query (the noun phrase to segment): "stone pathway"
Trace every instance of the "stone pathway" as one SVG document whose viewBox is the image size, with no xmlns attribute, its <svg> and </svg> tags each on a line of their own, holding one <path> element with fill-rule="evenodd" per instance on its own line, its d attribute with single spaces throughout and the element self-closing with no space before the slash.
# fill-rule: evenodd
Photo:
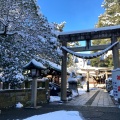
<svg viewBox="0 0 120 120">
<path fill-rule="evenodd" d="M 72 98 L 74 99 L 65 104 L 70 105 L 75 105 L 73 106 L 81 105 L 85 105 L 85 103 L 96 93 L 96 89 L 95 91 L 92 91 L 85 94 L 80 95 L 82 96 L 78 96 L 74 98 Z"/>
<path fill-rule="evenodd" d="M 116 107 L 116 106 L 113 102 L 107 91 L 103 89 L 100 89 L 96 90 L 92 90 L 89 92 L 87 92 L 87 93 L 80 96 L 76 97 L 72 100 L 66 103 L 66 105 L 79 106 L 79 105 L 82 106 L 94 106 L 109 107 Z"/>
<path fill-rule="evenodd" d="M 91 106 L 96 106 L 109 107 L 115 107 L 115 106 L 110 96 L 106 90 L 101 89 L 100 91 L 92 103 Z"/>
</svg>

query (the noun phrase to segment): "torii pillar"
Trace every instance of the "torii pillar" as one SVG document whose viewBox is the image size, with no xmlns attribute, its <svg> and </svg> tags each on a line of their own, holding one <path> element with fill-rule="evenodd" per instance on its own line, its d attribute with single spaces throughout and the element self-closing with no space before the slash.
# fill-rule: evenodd
<svg viewBox="0 0 120 120">
<path fill-rule="evenodd" d="M 62 63 L 62 67 L 61 71 L 62 69 L 61 74 L 62 72 L 61 77 L 61 100 L 63 101 L 67 101 L 67 53 L 64 49 L 63 52 Z M 62 42 L 62 46 L 68 47 L 67 46 L 67 42 Z"/>
<path fill-rule="evenodd" d="M 112 51 L 113 55 L 113 59 L 114 69 L 120 68 L 119 57 L 119 44 L 117 44 L 113 47 Z M 113 43 L 117 41 L 117 37 L 113 36 L 111 38 L 111 43 Z M 120 105 L 120 98 L 118 98 L 118 102 Z"/>
<path fill-rule="evenodd" d="M 119 57 L 119 44 L 115 44 L 117 45 L 113 46 L 112 50 L 113 56 L 113 61 L 114 69 L 119 68 L 120 68 Z M 117 42 L 117 37 L 113 36 L 112 35 L 111 40 L 112 45 L 113 43 Z"/>
</svg>

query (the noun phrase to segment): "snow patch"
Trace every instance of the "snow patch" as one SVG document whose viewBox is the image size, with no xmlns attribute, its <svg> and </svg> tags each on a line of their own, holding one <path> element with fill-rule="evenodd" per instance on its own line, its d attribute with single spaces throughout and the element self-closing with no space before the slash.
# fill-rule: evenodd
<svg viewBox="0 0 120 120">
<path fill-rule="evenodd" d="M 23 106 L 19 101 L 16 105 L 16 108 L 22 108 Z"/>
</svg>

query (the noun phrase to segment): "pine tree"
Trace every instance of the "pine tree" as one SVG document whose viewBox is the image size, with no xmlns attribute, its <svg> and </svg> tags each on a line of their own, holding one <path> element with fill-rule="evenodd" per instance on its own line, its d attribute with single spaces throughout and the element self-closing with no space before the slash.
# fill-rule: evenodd
<svg viewBox="0 0 120 120">
<path fill-rule="evenodd" d="M 50 60 L 54 62 L 58 62 L 59 60 L 58 52 L 57 51 L 57 47 L 61 45 L 60 44 L 57 39 L 57 31 L 58 33 L 56 26 L 52 23 L 48 23 L 47 18 L 42 14 L 41 13 L 39 8 L 37 5 L 35 0 L 1 0 L 0 3 L 0 54 L 0 66 L 2 78 L 3 81 L 10 81 L 15 84 L 17 83 L 21 83 L 21 82 L 24 78 L 22 74 L 23 69 L 22 69 L 24 65 L 32 59 L 41 60 L 40 58 L 42 58 Z"/>
<path fill-rule="evenodd" d="M 97 27 L 112 26 L 120 24 L 120 0 L 104 0 L 103 4 L 102 5 L 102 6 L 105 10 L 105 12 L 99 16 L 99 20 L 96 26 Z"/>
<path fill-rule="evenodd" d="M 103 4 L 102 5 L 102 6 L 105 10 L 105 12 L 99 16 L 99 19 L 97 24 L 96 25 L 97 28 L 101 27 L 110 26 L 119 25 L 120 23 L 120 0 L 104 0 Z M 91 43 L 94 45 L 97 45 L 106 44 L 110 43 L 110 39 L 104 39 L 100 40 L 95 40 Z M 99 59 L 94 59 L 96 60 L 91 60 L 92 62 L 92 64 L 94 67 L 96 62 L 99 63 Z M 113 64 L 114 63 L 110 63 L 110 64 L 103 65 L 107 67 L 108 66 L 112 66 Z M 104 61 L 109 61 L 111 60 L 106 60 L 109 59 L 109 57 Z M 117 39 L 120 40 L 120 38 Z M 100 64 L 99 66 L 101 66 Z"/>
</svg>

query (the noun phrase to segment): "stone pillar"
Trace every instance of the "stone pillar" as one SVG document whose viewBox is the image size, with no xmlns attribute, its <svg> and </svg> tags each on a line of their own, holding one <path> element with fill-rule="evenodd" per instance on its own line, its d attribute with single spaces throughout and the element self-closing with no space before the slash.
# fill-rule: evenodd
<svg viewBox="0 0 120 120">
<path fill-rule="evenodd" d="M 119 57 L 119 44 L 116 45 L 112 48 L 113 58 L 114 69 L 120 68 Z M 112 43 L 117 42 L 117 37 L 113 36 L 112 35 L 111 41 Z M 118 98 L 118 101 L 120 105 L 120 98 Z M 112 72 L 112 74 L 113 74 L 113 73 Z"/>
<path fill-rule="evenodd" d="M 32 83 L 32 87 L 31 91 L 32 89 L 31 102 L 31 107 L 36 108 L 37 104 L 37 78 L 35 77 L 33 77 Z"/>
<path fill-rule="evenodd" d="M 119 59 L 119 44 L 116 45 L 112 48 L 113 58 L 114 69 L 119 68 L 120 68 Z M 117 42 L 117 37 L 113 36 L 112 35 L 111 40 L 112 45 L 113 43 Z"/>
<path fill-rule="evenodd" d="M 64 56 L 62 58 L 62 67 L 61 71 L 62 69 L 61 74 L 62 72 L 61 77 L 61 100 L 63 101 L 67 101 L 67 52 L 63 50 L 63 54 Z M 65 47 L 68 45 L 66 44 L 68 43 L 64 42 L 63 41 L 62 46 L 66 46 Z"/>
<path fill-rule="evenodd" d="M 49 102 L 50 98 L 49 85 L 49 80 L 46 80 L 45 83 L 46 96 L 47 102 Z"/>
<path fill-rule="evenodd" d="M 69 89 L 77 91 L 77 82 L 69 82 Z"/>
</svg>

